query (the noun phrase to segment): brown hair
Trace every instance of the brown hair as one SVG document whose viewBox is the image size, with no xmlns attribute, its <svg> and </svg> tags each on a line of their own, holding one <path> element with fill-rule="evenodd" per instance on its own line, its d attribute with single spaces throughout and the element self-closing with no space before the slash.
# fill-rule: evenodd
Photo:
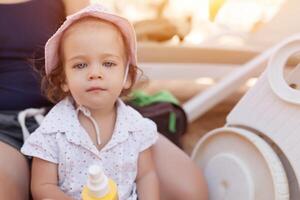
<svg viewBox="0 0 300 200">
<path fill-rule="evenodd" d="M 41 83 L 42 91 L 51 102 L 56 103 L 63 99 L 71 93 L 63 91 L 61 86 L 65 83 L 65 79 L 66 79 L 65 75 L 64 64 L 62 58 L 63 53 L 61 45 L 60 45 L 58 50 L 59 60 L 58 64 L 53 69 L 50 73 L 51 74 L 46 75 L 44 69 L 41 74 L 42 76 L 42 81 Z M 127 78 L 130 78 L 131 81 L 131 85 L 128 89 L 124 89 L 121 93 L 121 97 L 122 96 L 129 94 L 136 80 L 138 71 L 142 72 L 138 67 L 133 65 L 129 65 L 128 76 Z M 125 39 L 122 33 L 121 33 L 122 39 L 125 45 L 125 54 L 127 54 L 127 60 L 128 58 L 128 53 L 127 53 L 129 48 L 128 43 Z M 73 24 L 71 26 L 84 20 L 91 19 L 92 18 L 99 20 L 98 18 L 92 17 L 86 17 L 79 20 Z M 111 23 L 113 25 L 121 32 L 118 27 L 115 25 Z M 106 22 L 109 23 L 111 22 Z"/>
</svg>

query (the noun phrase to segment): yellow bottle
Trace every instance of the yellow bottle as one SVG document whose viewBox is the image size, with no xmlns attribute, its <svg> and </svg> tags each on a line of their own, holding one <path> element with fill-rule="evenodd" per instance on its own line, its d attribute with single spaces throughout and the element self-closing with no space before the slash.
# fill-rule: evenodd
<svg viewBox="0 0 300 200">
<path fill-rule="evenodd" d="M 113 180 L 108 178 L 103 172 L 101 168 L 97 165 L 92 165 L 88 170 L 88 180 L 86 186 L 84 186 L 83 190 L 81 195 L 83 200 L 118 200 L 117 188 L 116 184 Z"/>
</svg>

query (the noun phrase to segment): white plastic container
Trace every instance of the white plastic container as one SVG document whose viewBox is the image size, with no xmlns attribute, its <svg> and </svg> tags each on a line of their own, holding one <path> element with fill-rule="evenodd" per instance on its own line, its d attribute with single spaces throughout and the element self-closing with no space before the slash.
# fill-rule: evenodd
<svg viewBox="0 0 300 200">
<path fill-rule="evenodd" d="M 288 58 L 295 54 L 300 52 L 300 35 L 295 35 L 282 42 L 269 61 L 267 69 L 261 76 L 254 87 L 250 89 L 230 113 L 227 118 L 227 123 L 225 127 L 211 131 L 198 142 L 193 152 L 192 157 L 203 170 L 209 185 L 210 200 L 220 199 L 236 200 L 240 199 L 271 200 L 287 199 L 300 200 L 299 184 L 300 178 L 300 91 L 289 86 L 300 88 L 300 64 L 284 77 L 284 71 Z M 265 178 L 261 180 L 255 178 L 259 174 Z M 273 195 L 266 197 L 266 193 Z"/>
</svg>

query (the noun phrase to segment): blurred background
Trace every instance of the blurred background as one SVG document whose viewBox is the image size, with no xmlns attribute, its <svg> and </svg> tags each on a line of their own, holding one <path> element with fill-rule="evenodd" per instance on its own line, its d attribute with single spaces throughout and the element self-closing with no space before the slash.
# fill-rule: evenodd
<svg viewBox="0 0 300 200">
<path fill-rule="evenodd" d="M 134 23 L 139 41 L 156 42 L 166 42 L 173 44 L 197 45 L 213 41 L 217 44 L 228 45 L 241 46 L 245 44 L 245 39 L 248 33 L 255 32 L 271 20 L 278 12 L 286 0 L 184 0 L 117 0 L 92 0 L 92 2 L 105 4 L 106 6 L 129 19 Z"/>
<path fill-rule="evenodd" d="M 152 94 L 158 91 L 167 90 L 177 97 L 183 106 L 196 96 L 203 94 L 232 73 L 242 68 L 250 61 L 283 39 L 295 33 L 300 32 L 300 25 L 296 23 L 300 16 L 298 10 L 300 6 L 300 0 L 166 0 L 92 0 L 93 3 L 102 3 L 109 7 L 117 13 L 127 18 L 134 24 L 138 41 L 138 56 L 139 66 L 143 71 L 146 78 L 140 80 L 136 87 Z M 236 86 L 230 96 L 224 97 L 215 105 L 189 119 L 188 131 L 181 138 L 182 146 L 185 152 L 190 154 L 195 144 L 204 134 L 213 129 L 223 126 L 226 122 L 226 116 L 248 89 L 255 84 L 257 78 L 264 69 L 265 65 L 252 72 L 242 84 Z M 297 63 L 290 60 L 291 66 Z"/>
</svg>

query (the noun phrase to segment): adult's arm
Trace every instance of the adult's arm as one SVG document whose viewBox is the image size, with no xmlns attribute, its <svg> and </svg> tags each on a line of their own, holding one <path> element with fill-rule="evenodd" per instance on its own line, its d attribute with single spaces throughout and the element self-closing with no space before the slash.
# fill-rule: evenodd
<svg viewBox="0 0 300 200">
<path fill-rule="evenodd" d="M 191 159 L 191 158 L 180 149 L 172 143 L 166 138 L 160 134 L 158 141 L 153 145 L 153 158 L 156 170 L 157 175 L 159 180 L 160 191 L 162 199 L 167 200 L 208 200 L 208 192 L 207 185 L 201 170 Z"/>
<path fill-rule="evenodd" d="M 64 6 L 65 6 L 66 14 L 69 15 L 74 13 L 85 7 L 90 4 L 90 0 L 63 0 Z"/>
</svg>

